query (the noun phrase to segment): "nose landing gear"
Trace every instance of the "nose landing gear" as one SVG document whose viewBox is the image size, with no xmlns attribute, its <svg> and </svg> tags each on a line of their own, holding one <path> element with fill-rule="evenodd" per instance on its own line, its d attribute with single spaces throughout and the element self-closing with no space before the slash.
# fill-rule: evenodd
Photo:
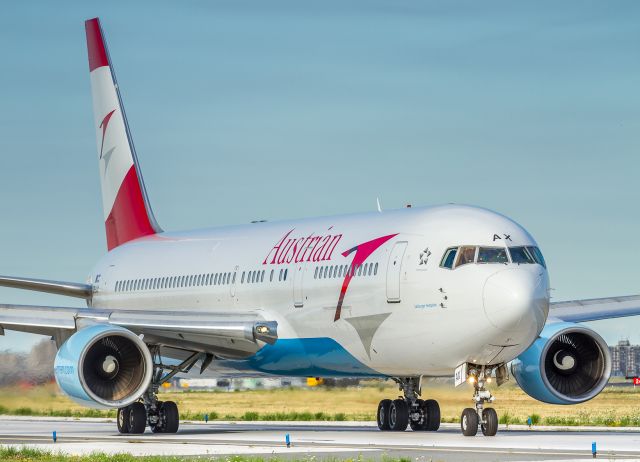
<svg viewBox="0 0 640 462">
<path fill-rule="evenodd" d="M 475 408 L 467 408 L 463 410 L 461 417 L 461 429 L 464 436 L 476 436 L 479 425 L 484 436 L 495 436 L 498 429 L 498 419 L 496 411 L 492 408 L 484 408 L 485 403 L 492 403 L 495 399 L 491 393 L 486 387 L 487 380 L 490 380 L 489 375 L 490 371 L 488 371 L 483 366 L 477 376 L 470 375 L 474 388 L 473 400 L 475 403 Z"/>
<path fill-rule="evenodd" d="M 407 378 L 394 378 L 398 385 L 404 396 L 394 400 L 387 399 L 383 400 L 379 403 L 377 415 L 377 421 L 379 429 L 383 431 L 405 431 L 409 425 L 413 431 L 437 431 L 440 425 L 440 409 L 436 400 L 423 400 L 419 398 L 421 392 L 420 381 L 420 377 L 409 377 Z"/>
</svg>

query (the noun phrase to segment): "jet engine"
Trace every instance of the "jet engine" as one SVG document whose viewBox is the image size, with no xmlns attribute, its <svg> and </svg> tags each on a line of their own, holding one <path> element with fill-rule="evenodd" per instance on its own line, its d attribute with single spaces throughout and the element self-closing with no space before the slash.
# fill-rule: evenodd
<svg viewBox="0 0 640 462">
<path fill-rule="evenodd" d="M 104 324 L 97 324 L 80 330 L 74 334 L 59 348 L 55 360 L 54 371 L 56 380 L 60 388 L 70 397 L 82 405 L 97 408 L 117 408 L 126 406 L 136 401 L 148 388 L 152 378 L 153 364 L 151 355 L 145 343 L 134 333 L 122 327 Z"/>
<path fill-rule="evenodd" d="M 530 396 L 540 401 L 552 404 L 577 404 L 592 399 L 600 393 L 607 383 L 611 372 L 611 358 L 607 344 L 596 332 L 583 326 L 571 323 L 554 323 L 546 326 L 538 338 L 531 346 L 512 362 L 511 368 L 512 373 L 520 387 Z"/>
</svg>

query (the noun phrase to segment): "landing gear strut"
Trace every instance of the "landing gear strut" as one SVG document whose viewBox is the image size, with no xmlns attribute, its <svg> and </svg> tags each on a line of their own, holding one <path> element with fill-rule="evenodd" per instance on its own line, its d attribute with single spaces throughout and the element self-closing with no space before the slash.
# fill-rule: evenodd
<svg viewBox="0 0 640 462">
<path fill-rule="evenodd" d="M 122 434 L 143 434 L 148 423 L 153 433 L 177 433 L 179 426 L 179 415 L 178 408 L 175 402 L 169 401 L 164 402 L 158 400 L 157 396 L 160 386 L 174 377 L 177 373 L 187 373 L 203 355 L 199 353 L 194 353 L 177 366 L 164 365 L 159 354 L 159 348 L 150 347 L 154 360 L 154 368 L 151 385 L 141 398 L 141 400 L 123 408 L 119 408 L 117 414 L 117 429 Z"/>
<path fill-rule="evenodd" d="M 405 431 L 408 425 L 414 431 L 437 431 L 440 425 L 440 409 L 436 400 L 423 400 L 418 397 L 421 395 L 420 377 L 409 377 L 407 378 L 394 378 L 398 385 L 404 396 L 394 400 L 387 399 L 383 400 L 379 403 L 377 415 L 377 421 L 379 429 L 383 431 Z"/>
<path fill-rule="evenodd" d="M 486 384 L 490 379 L 491 370 L 482 366 L 477 375 L 471 374 L 469 376 L 474 386 L 474 390 L 473 400 L 475 403 L 475 408 L 467 408 L 463 410 L 461 417 L 461 429 L 464 436 L 476 436 L 479 425 L 484 436 L 495 436 L 498 429 L 498 419 L 496 411 L 492 408 L 484 408 L 485 403 L 491 403 L 495 400 L 490 391 L 486 388 Z"/>
</svg>

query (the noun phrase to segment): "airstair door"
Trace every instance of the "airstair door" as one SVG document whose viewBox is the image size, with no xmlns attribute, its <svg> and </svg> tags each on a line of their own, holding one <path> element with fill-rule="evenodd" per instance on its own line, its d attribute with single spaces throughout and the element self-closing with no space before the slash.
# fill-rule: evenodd
<svg viewBox="0 0 640 462">
<path fill-rule="evenodd" d="M 389 256 L 387 268 L 386 290 L 388 303 L 399 303 L 401 300 L 400 288 L 401 268 L 405 251 L 407 246 L 407 242 L 397 242 L 394 246 Z"/>
</svg>

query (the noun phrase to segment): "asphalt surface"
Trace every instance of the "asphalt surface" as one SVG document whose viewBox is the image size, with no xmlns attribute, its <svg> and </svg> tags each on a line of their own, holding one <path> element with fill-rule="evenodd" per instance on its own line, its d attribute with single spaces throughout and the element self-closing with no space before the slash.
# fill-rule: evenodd
<svg viewBox="0 0 640 462">
<path fill-rule="evenodd" d="M 31 418 L 0 416 L 0 445 L 25 445 L 72 454 L 88 454 L 98 451 L 112 454 L 125 452 L 137 455 L 219 455 L 237 454 L 276 455 L 280 458 L 304 458 L 312 455 L 317 460 L 327 458 L 356 457 L 361 454 L 364 459 L 380 459 L 385 456 L 406 457 L 420 461 L 519 461 L 542 460 L 592 460 L 592 442 L 596 441 L 599 459 L 621 458 L 631 460 L 640 460 L 640 429 L 630 428 L 626 429 L 560 428 L 542 427 L 530 430 L 526 427 L 502 428 L 495 437 L 463 437 L 457 425 L 445 425 L 437 432 L 380 432 L 372 422 L 276 422 L 183 422 L 177 434 L 154 434 L 149 431 L 142 435 L 119 435 L 114 422 L 106 419 Z M 285 434 L 289 434 L 291 446 L 286 448 Z M 57 432 L 57 443 L 52 442 L 53 431 Z"/>
</svg>

